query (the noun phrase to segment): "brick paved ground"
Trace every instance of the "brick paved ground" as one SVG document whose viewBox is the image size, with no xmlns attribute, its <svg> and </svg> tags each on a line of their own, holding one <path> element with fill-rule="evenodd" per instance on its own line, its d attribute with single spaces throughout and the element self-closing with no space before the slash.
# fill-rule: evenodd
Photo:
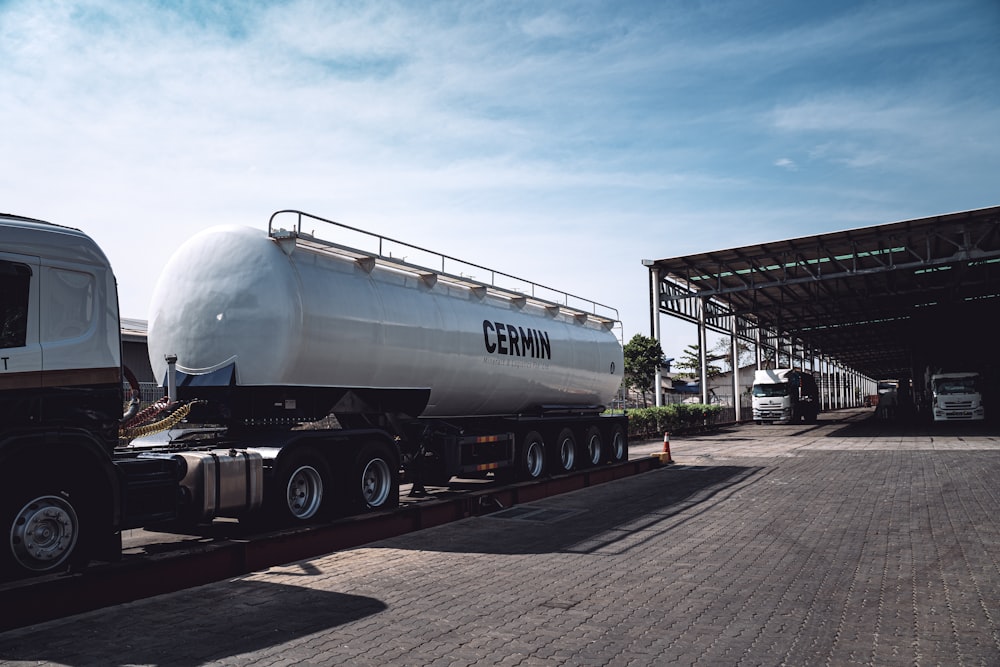
<svg viewBox="0 0 1000 667">
<path fill-rule="evenodd" d="M 676 466 L 519 507 L 550 510 L 516 518 L 475 518 L 198 589 L 0 634 L 0 661 L 73 665 L 475 665 L 1000 665 L 1000 438 L 979 435 L 888 437 L 821 427 L 778 440 L 774 430 L 745 427 L 721 436 L 673 440 Z"/>
</svg>

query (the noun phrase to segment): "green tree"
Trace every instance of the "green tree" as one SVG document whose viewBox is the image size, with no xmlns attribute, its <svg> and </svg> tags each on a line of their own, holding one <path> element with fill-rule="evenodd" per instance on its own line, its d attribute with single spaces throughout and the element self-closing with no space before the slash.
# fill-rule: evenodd
<svg viewBox="0 0 1000 667">
<path fill-rule="evenodd" d="M 699 345 L 693 344 L 687 346 L 679 360 L 675 361 L 674 367 L 680 370 L 686 371 L 693 377 L 700 378 L 701 363 L 699 356 Z M 706 373 L 706 377 L 713 377 L 722 373 L 722 369 L 718 366 L 711 363 L 724 357 L 719 355 L 709 353 L 706 357 L 707 366 Z"/>
<path fill-rule="evenodd" d="M 724 365 L 725 370 L 732 370 L 731 347 L 730 349 L 731 341 L 727 338 L 720 338 L 710 352 L 710 360 L 720 360 Z M 751 346 L 742 340 L 737 340 L 737 362 L 739 366 L 745 366 L 751 359 Z"/>
<path fill-rule="evenodd" d="M 637 333 L 624 347 L 624 382 L 626 387 L 640 391 L 643 399 L 643 405 L 645 408 L 647 404 L 646 393 L 654 389 L 656 370 L 663 362 L 664 356 L 660 344 L 654 339 Z"/>
</svg>

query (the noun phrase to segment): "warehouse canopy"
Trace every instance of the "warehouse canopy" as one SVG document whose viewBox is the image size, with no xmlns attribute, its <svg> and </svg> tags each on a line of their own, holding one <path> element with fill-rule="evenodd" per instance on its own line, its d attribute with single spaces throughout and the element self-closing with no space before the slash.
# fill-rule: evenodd
<svg viewBox="0 0 1000 667">
<path fill-rule="evenodd" d="M 704 327 L 752 342 L 760 341 L 766 352 L 779 347 L 785 355 L 792 345 L 799 358 L 826 356 L 873 379 L 919 377 L 925 368 L 997 369 L 1000 358 L 995 330 L 1000 324 L 1000 208 L 995 207 L 665 259 L 644 261 L 651 271 L 652 285 L 658 285 L 659 311 L 692 322 L 699 322 L 699 307 L 704 306 Z"/>
</svg>

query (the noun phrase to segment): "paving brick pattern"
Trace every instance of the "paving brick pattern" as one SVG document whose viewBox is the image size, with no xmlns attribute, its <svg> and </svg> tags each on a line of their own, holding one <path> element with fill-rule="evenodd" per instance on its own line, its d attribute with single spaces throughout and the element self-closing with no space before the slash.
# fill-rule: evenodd
<svg viewBox="0 0 1000 667">
<path fill-rule="evenodd" d="M 673 447 L 678 465 L 531 504 L 535 507 L 565 510 L 504 519 L 499 515 L 471 519 L 192 590 L 0 634 L 0 661 L 13 664 L 106 665 L 479 665 L 1000 665 L 1000 443 L 996 437 L 956 438 L 952 444 L 892 441 L 881 448 L 869 438 L 791 438 L 781 444 L 760 435 L 773 432 L 741 430 L 726 437 L 675 439 Z"/>
</svg>

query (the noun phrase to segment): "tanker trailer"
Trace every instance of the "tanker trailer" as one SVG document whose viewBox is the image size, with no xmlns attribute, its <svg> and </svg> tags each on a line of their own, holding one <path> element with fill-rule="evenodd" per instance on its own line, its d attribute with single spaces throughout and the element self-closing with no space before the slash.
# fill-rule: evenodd
<svg viewBox="0 0 1000 667">
<path fill-rule="evenodd" d="M 176 382 L 178 399 L 198 400 L 187 421 L 226 427 L 222 447 L 253 452 L 263 460 L 264 504 L 286 519 L 305 520 L 345 506 L 355 511 L 397 505 L 401 467 L 420 482 L 441 483 L 455 475 L 492 474 L 510 479 L 533 479 L 551 473 L 621 461 L 627 457 L 627 423 L 624 415 L 602 416 L 603 408 L 616 394 L 623 376 L 623 350 L 615 333 L 617 312 L 523 280 L 518 290 L 501 285 L 502 273 L 296 211 L 274 214 L 268 232 L 240 227 L 214 227 L 191 238 L 171 257 L 155 288 L 150 310 L 148 339 L 150 359 L 157 377 Z M 323 227 L 323 238 L 302 230 L 303 221 Z M 471 279 L 453 265 L 490 276 L 490 280 Z M 170 378 L 167 357 L 176 357 L 176 369 Z M 433 258 L 420 264 L 405 258 L 415 255 Z M 290 229 L 275 227 L 284 214 Z M 322 419 L 323 429 L 308 426 Z M 349 234 L 352 245 L 339 240 Z"/>
</svg>

